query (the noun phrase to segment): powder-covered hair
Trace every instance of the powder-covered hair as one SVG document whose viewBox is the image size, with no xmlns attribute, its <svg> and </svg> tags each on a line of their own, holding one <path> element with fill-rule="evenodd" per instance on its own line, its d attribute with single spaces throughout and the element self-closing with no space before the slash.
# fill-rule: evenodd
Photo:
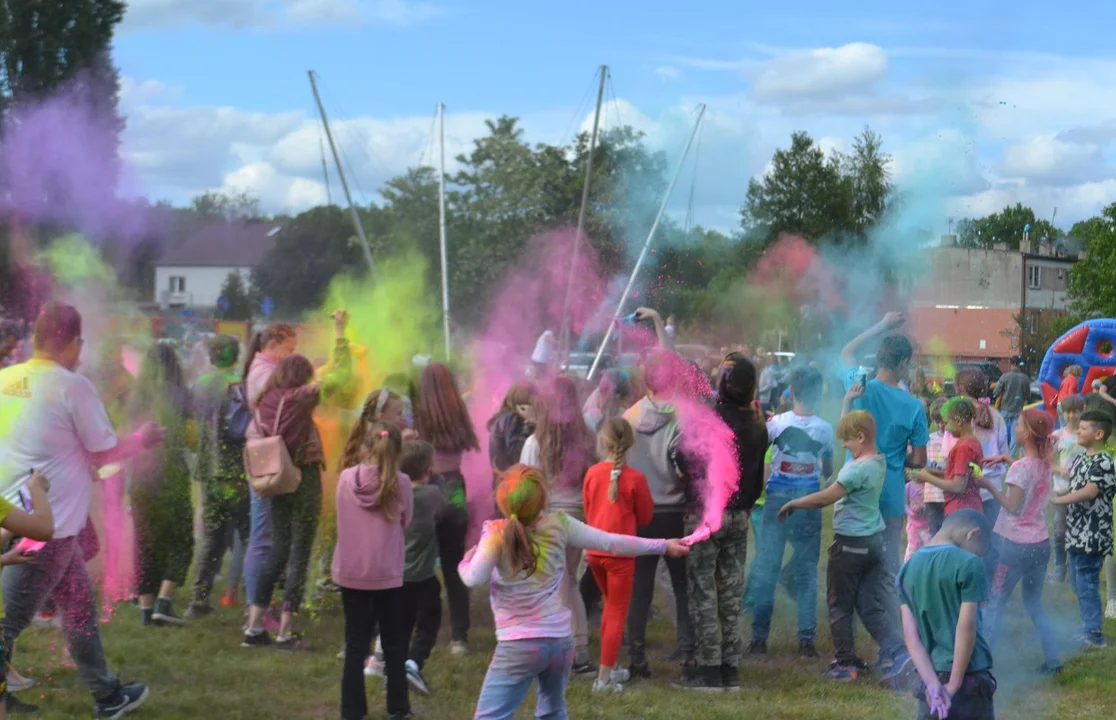
<svg viewBox="0 0 1116 720">
<path fill-rule="evenodd" d="M 465 403 L 457 387 L 453 374 L 446 366 L 439 363 L 431 363 L 424 368 L 420 376 L 417 401 L 414 408 L 416 428 L 420 436 L 432 444 L 438 452 L 461 453 L 471 450 L 479 451 L 479 443 Z"/>
<path fill-rule="evenodd" d="M 994 419 L 990 404 L 986 401 L 989 395 L 989 381 L 984 372 L 974 368 L 958 371 L 955 380 L 955 384 L 958 391 L 975 401 L 974 421 L 977 426 L 983 429 L 992 429 L 994 425 Z"/>
<path fill-rule="evenodd" d="M 362 460 L 361 450 L 364 439 L 372 424 L 380 420 L 384 408 L 391 399 L 398 399 L 402 403 L 402 397 L 385 386 L 384 388 L 369 393 L 362 407 L 361 413 L 357 421 L 353 426 L 343 451 L 341 459 L 341 469 L 353 467 Z"/>
<path fill-rule="evenodd" d="M 394 523 L 398 518 L 398 506 L 401 493 L 399 482 L 400 457 L 402 450 L 402 441 L 400 429 L 387 422 L 374 422 L 367 428 L 362 445 L 362 459 L 364 463 L 376 466 L 380 484 L 380 511 L 389 523 Z"/>
<path fill-rule="evenodd" d="M 1026 409 L 1020 416 L 1018 423 L 1024 430 L 1027 436 L 1035 446 L 1040 458 L 1049 464 L 1052 458 L 1054 450 L 1052 436 L 1055 422 L 1050 413 L 1038 408 Z"/>
<path fill-rule="evenodd" d="M 851 441 L 856 440 L 859 434 L 863 434 L 866 442 L 875 442 L 877 431 L 875 420 L 871 414 L 862 410 L 854 410 L 841 417 L 836 428 L 836 436 L 843 441 Z"/>
<path fill-rule="evenodd" d="M 968 397 L 959 395 L 947 401 L 942 410 L 942 415 L 945 420 L 953 420 L 967 424 L 971 424 L 975 416 L 975 408 L 976 404 Z"/>
<path fill-rule="evenodd" d="M 547 480 L 539 469 L 517 463 L 506 471 L 496 491 L 496 504 L 507 519 L 503 531 L 502 563 L 508 574 L 514 576 L 524 572 L 530 577 L 538 568 L 538 546 L 531 529 L 546 509 L 548 501 Z"/>
<path fill-rule="evenodd" d="M 604 457 L 613 459 L 613 467 L 610 475 L 609 496 L 610 502 L 614 503 L 618 501 L 619 479 L 627 454 L 633 446 L 635 441 L 633 429 L 626 419 L 620 416 L 616 416 L 606 420 L 602 426 L 598 436 L 598 443 L 601 453 Z"/>
<path fill-rule="evenodd" d="M 537 402 L 535 437 L 539 446 L 541 468 L 549 480 L 557 487 L 580 488 L 586 471 L 595 462 L 595 440 L 584 420 L 576 385 L 570 377 L 558 376 L 540 390 Z"/>
</svg>

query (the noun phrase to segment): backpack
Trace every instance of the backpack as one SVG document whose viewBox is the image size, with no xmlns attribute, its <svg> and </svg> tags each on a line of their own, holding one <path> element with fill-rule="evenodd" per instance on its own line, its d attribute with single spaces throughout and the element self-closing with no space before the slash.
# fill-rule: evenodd
<svg viewBox="0 0 1116 720">
<path fill-rule="evenodd" d="M 260 498 L 292 493 L 297 490 L 302 480 L 302 471 L 293 462 L 288 449 L 282 437 L 278 433 L 285 397 L 279 403 L 273 427 L 269 431 L 264 427 L 257 414 L 255 419 L 257 428 L 265 436 L 247 440 L 243 453 L 245 468 L 250 486 Z"/>
<path fill-rule="evenodd" d="M 228 386 L 226 398 L 220 410 L 220 422 L 223 429 L 223 434 L 227 440 L 240 444 L 245 443 L 247 430 L 253 418 L 252 412 L 249 408 L 244 383 L 233 383 Z"/>
</svg>

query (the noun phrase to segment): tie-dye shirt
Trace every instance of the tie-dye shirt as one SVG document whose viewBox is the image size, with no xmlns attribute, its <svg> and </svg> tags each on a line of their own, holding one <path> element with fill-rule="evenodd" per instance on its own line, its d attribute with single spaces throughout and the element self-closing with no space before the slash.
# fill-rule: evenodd
<svg viewBox="0 0 1116 720">
<path fill-rule="evenodd" d="M 1025 457 L 1010 466 L 1006 476 L 1005 484 L 1019 487 L 1024 493 L 1024 501 L 1018 514 L 1013 515 L 1005 509 L 1001 510 L 994 528 L 995 533 L 1013 542 L 1020 544 L 1035 544 L 1045 542 L 1050 538 L 1046 521 L 1046 510 L 1051 490 L 1052 480 L 1052 469 L 1049 463 L 1035 457 Z"/>
<path fill-rule="evenodd" d="M 544 514 L 530 530 L 529 534 L 537 546 L 538 565 L 536 571 L 529 575 L 522 571 L 509 577 L 501 566 L 505 520 L 485 521 L 480 542 L 459 564 L 459 574 L 466 586 L 475 587 L 490 581 L 490 597 L 498 641 L 505 641 L 538 638 L 563 638 L 571 636 L 571 612 L 562 603 L 561 584 L 566 568 L 566 547 L 572 547 L 623 556 L 665 554 L 668 541 L 605 533 L 580 522 L 561 511 Z"/>
</svg>

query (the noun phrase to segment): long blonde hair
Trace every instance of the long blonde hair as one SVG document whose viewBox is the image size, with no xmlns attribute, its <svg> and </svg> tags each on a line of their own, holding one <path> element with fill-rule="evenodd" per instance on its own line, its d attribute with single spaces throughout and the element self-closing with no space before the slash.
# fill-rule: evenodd
<svg viewBox="0 0 1116 720">
<path fill-rule="evenodd" d="M 633 446 L 635 439 L 633 429 L 626 419 L 620 416 L 616 416 L 608 419 L 601 428 L 598 439 L 600 449 L 605 456 L 612 459 L 613 465 L 610 476 L 609 499 L 611 503 L 617 503 L 619 492 L 619 480 L 627 454 Z"/>
<path fill-rule="evenodd" d="M 401 431 L 393 424 L 377 421 L 369 426 L 364 436 L 362 447 L 362 458 L 365 463 L 376 466 L 380 482 L 380 509 L 388 523 L 394 523 L 398 518 L 398 506 L 401 493 L 399 479 L 399 466 L 402 447 Z"/>
</svg>

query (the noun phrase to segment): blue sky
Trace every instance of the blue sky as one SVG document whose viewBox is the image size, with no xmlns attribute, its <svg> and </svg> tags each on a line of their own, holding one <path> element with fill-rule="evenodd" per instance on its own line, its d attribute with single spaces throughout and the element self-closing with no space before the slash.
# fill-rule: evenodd
<svg viewBox="0 0 1116 720">
<path fill-rule="evenodd" d="M 938 205 L 940 218 L 984 214 L 1018 199 L 1048 217 L 1056 206 L 1060 226 L 1089 215 L 1116 199 L 1111 143 L 1116 137 L 1116 62 L 1106 30 L 1116 22 L 1116 6 L 1064 2 L 1053 11 L 1017 2 L 856 2 L 852 10 L 798 0 L 761 5 L 737 2 L 580 2 L 552 3 L 376 0 L 133 0 L 114 52 L 124 80 L 122 106 L 129 119 L 123 149 L 134 173 L 132 191 L 182 201 L 206 189 L 249 190 L 271 210 L 297 211 L 324 199 L 317 119 L 305 72 L 315 68 L 363 200 L 373 199 L 376 186 L 425 156 L 435 102 L 446 102 L 449 154 L 465 149 L 483 130 L 483 119 L 503 113 L 520 116 L 528 139 L 560 143 L 588 118 L 593 69 L 604 62 L 613 70 L 605 125 L 629 122 L 646 131 L 650 145 L 678 154 L 698 101 L 709 105 L 695 187 L 698 220 L 708 225 L 730 228 L 747 185 L 794 129 L 806 129 L 827 148 L 842 149 L 866 123 L 882 133 L 898 179 Z"/>
</svg>

